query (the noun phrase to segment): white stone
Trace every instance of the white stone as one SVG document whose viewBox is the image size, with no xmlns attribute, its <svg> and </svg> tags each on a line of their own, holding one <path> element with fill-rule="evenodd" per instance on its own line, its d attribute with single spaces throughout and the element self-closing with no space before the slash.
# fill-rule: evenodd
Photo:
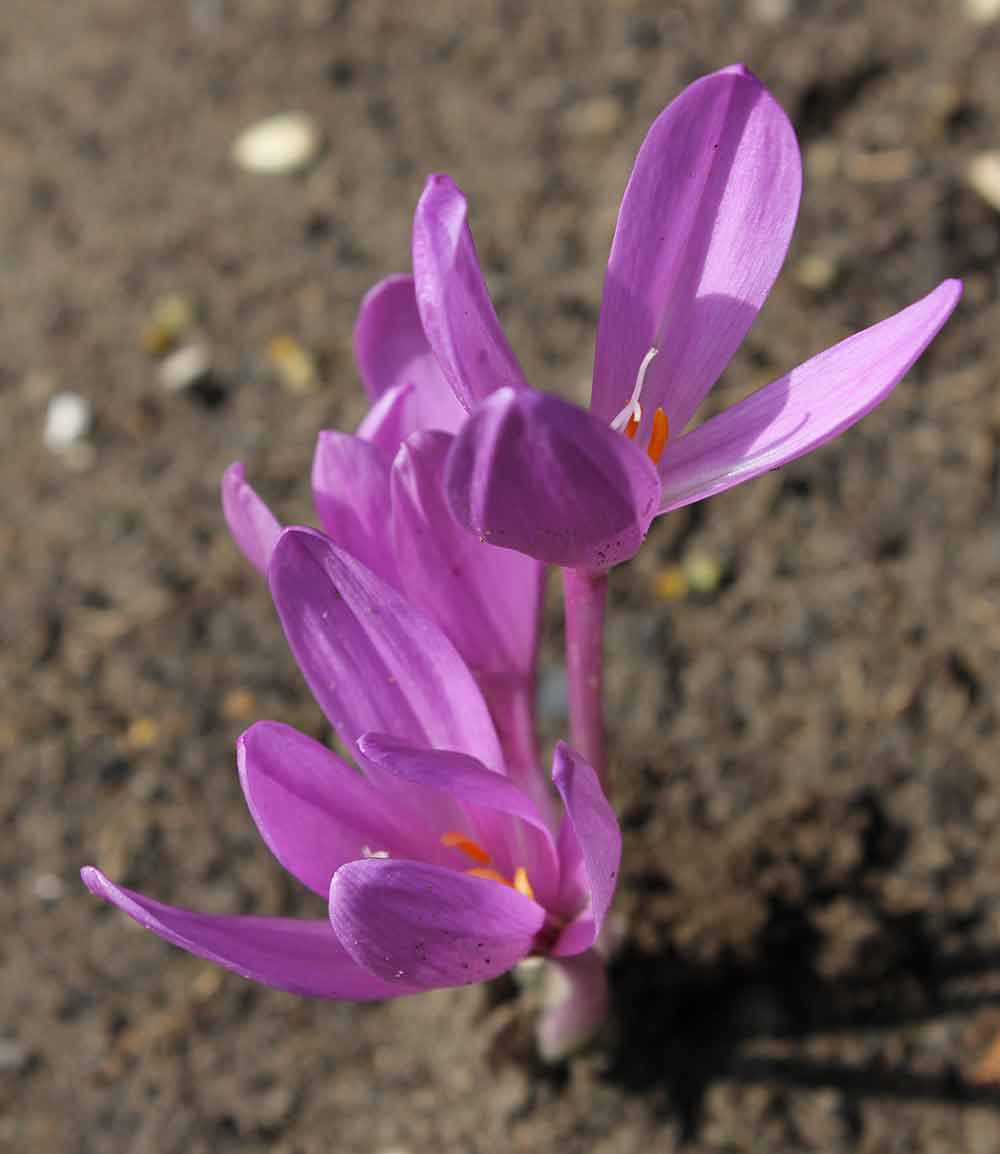
<svg viewBox="0 0 1000 1154">
<path fill-rule="evenodd" d="M 53 452 L 62 453 L 85 438 L 90 429 L 92 418 L 92 411 L 89 401 L 77 393 L 65 391 L 54 394 L 49 400 L 43 432 L 43 443 Z"/>
<path fill-rule="evenodd" d="M 1000 0 L 966 0 L 966 11 L 968 15 L 974 22 L 983 24 L 990 23 L 1000 19 Z"/>
<path fill-rule="evenodd" d="M 317 153 L 320 142 L 320 132 L 313 118 L 301 113 L 285 113 L 266 118 L 251 126 L 238 136 L 232 147 L 232 158 L 238 166 L 248 171 L 260 173 L 286 173 L 300 170 L 309 164 Z"/>
<path fill-rule="evenodd" d="M 981 152 L 970 161 L 967 171 L 967 180 L 971 187 L 989 204 L 995 209 L 1000 212 L 1000 150 Z"/>
<path fill-rule="evenodd" d="M 44 873 L 37 876 L 33 879 L 32 887 L 35 896 L 44 903 L 53 903 L 57 901 L 63 896 L 64 888 L 62 880 L 56 875 L 52 873 Z"/>
<path fill-rule="evenodd" d="M 164 358 L 159 367 L 159 379 L 163 388 L 171 392 L 180 392 L 192 387 L 209 375 L 211 368 L 211 358 L 208 348 L 201 344 L 191 344 L 183 346 Z"/>
</svg>

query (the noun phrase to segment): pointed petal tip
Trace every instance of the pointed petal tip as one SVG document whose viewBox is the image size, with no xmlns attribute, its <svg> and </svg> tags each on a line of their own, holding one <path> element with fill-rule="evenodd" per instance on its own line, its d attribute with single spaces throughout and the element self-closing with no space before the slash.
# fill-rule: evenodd
<svg viewBox="0 0 1000 1154">
<path fill-rule="evenodd" d="M 91 893 L 99 897 L 105 897 L 105 887 L 110 884 L 103 873 L 93 865 L 88 865 L 81 868 L 80 875 L 82 882 Z"/>
<path fill-rule="evenodd" d="M 274 543 L 281 529 L 280 523 L 269 508 L 260 498 L 245 478 L 245 470 L 242 462 L 235 461 L 224 471 L 220 484 L 220 492 L 223 514 L 234 542 L 250 563 L 263 574 L 266 570 Z"/>
</svg>

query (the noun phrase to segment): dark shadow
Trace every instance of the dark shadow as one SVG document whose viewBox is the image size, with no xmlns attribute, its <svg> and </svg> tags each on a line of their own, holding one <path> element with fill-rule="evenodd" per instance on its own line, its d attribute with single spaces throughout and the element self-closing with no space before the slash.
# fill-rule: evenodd
<svg viewBox="0 0 1000 1154">
<path fill-rule="evenodd" d="M 1000 987 L 982 993 L 948 989 L 953 982 L 1000 972 L 1000 949 L 944 955 L 921 915 L 882 919 L 893 948 L 893 965 L 876 975 L 848 973 L 834 982 L 823 977 L 817 969 L 818 938 L 810 914 L 837 894 L 808 897 L 802 907 L 774 904 L 754 958 L 698 967 L 671 950 L 657 956 L 626 948 L 611 967 L 616 1021 L 609 1078 L 634 1092 L 662 1092 L 667 1107 L 678 1116 L 684 1141 L 697 1139 L 705 1094 L 714 1082 L 777 1083 L 792 1087 L 837 1089 L 854 1098 L 887 1096 L 907 1100 L 1000 1105 L 1000 1086 L 971 1083 L 952 1070 L 933 1075 L 879 1062 L 819 1062 L 790 1055 L 749 1055 L 741 1052 L 746 1041 L 793 1041 L 819 1034 L 871 1032 L 1000 1006 Z"/>
</svg>

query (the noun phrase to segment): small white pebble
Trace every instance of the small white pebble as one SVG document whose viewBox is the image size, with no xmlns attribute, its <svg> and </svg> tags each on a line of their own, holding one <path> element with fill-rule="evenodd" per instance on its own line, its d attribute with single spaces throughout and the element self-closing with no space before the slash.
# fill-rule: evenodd
<svg viewBox="0 0 1000 1154">
<path fill-rule="evenodd" d="M 967 181 L 977 194 L 995 209 L 1000 212 L 1000 150 L 981 152 L 971 160 L 967 169 Z"/>
<path fill-rule="evenodd" d="M 23 1068 L 27 1061 L 29 1056 L 25 1048 L 18 1042 L 10 1038 L 0 1038 L 0 1072 L 14 1072 Z"/>
<path fill-rule="evenodd" d="M 52 452 L 61 453 L 85 438 L 91 426 L 92 413 L 89 401 L 78 394 L 66 391 L 54 394 L 49 400 L 43 432 L 43 442 Z"/>
<path fill-rule="evenodd" d="M 753 0 L 752 7 L 752 14 L 760 22 L 765 24 L 774 25 L 781 23 L 788 18 L 792 10 L 792 0 Z"/>
<path fill-rule="evenodd" d="M 970 19 L 977 23 L 986 24 L 1000 19 L 1000 0 L 966 0 L 966 12 Z"/>
<path fill-rule="evenodd" d="M 32 888 L 36 897 L 43 903 L 54 903 L 62 897 L 64 892 L 64 885 L 62 881 L 57 875 L 50 873 L 43 873 L 34 878 Z"/>
<path fill-rule="evenodd" d="M 211 370 L 211 358 L 208 348 L 201 344 L 190 344 L 181 347 L 163 359 L 159 367 L 158 374 L 161 385 L 166 390 L 172 392 L 180 392 L 192 387 L 207 377 Z"/>
<path fill-rule="evenodd" d="M 300 113 L 287 113 L 269 117 L 249 127 L 238 136 L 232 147 L 232 158 L 237 165 L 247 171 L 259 173 L 286 173 L 300 170 L 310 163 L 319 149 L 320 133 L 316 123 L 309 117 Z"/>
</svg>

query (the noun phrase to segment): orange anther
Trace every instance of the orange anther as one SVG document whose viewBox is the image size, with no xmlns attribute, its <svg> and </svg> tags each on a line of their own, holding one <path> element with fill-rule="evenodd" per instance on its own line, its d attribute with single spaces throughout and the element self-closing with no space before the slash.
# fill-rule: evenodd
<svg viewBox="0 0 1000 1154">
<path fill-rule="evenodd" d="M 527 898 L 534 900 L 534 892 L 529 880 L 527 872 L 524 867 L 518 867 L 514 875 L 513 888 Z"/>
<path fill-rule="evenodd" d="M 647 450 L 648 455 L 654 464 L 658 463 L 669 438 L 669 419 L 662 408 L 657 408 L 653 416 L 652 431 Z"/>
<path fill-rule="evenodd" d="M 629 418 L 624 431 L 624 435 L 631 440 L 635 438 L 640 423 L 636 420 L 634 412 Z"/>
<path fill-rule="evenodd" d="M 498 882 L 509 887 L 512 884 L 496 870 L 488 868 L 475 868 L 465 871 L 467 875 L 493 881 Z"/>
<path fill-rule="evenodd" d="M 447 832 L 440 837 L 440 843 L 447 848 L 455 848 L 480 865 L 487 865 L 491 859 L 491 855 L 469 837 L 459 832 Z"/>
</svg>

